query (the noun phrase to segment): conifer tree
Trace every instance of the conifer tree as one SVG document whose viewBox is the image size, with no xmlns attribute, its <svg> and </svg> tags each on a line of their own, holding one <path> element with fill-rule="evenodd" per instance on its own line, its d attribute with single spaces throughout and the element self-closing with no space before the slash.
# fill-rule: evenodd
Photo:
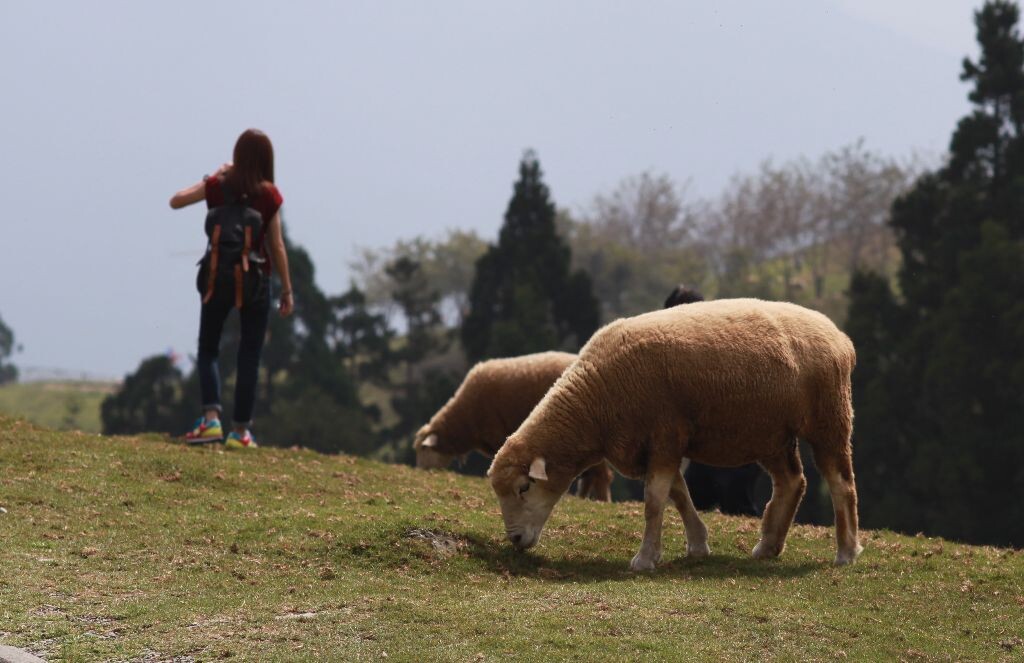
<svg viewBox="0 0 1024 663">
<path fill-rule="evenodd" d="M 491 245 L 477 263 L 469 298 L 469 312 L 462 325 L 461 339 L 468 358 L 473 361 L 491 357 L 512 356 L 553 349 L 578 349 L 596 329 L 599 323 L 599 308 L 586 272 L 570 272 L 570 248 L 556 232 L 555 206 L 543 181 L 539 162 L 533 152 L 527 152 L 520 163 L 519 174 L 496 245 Z"/>
<path fill-rule="evenodd" d="M 903 257 L 898 298 L 880 278 L 861 274 L 852 281 L 848 329 L 860 355 L 853 385 L 857 418 L 855 445 L 864 525 L 932 533 L 982 543 L 1024 545 L 1024 325 L 1024 44 L 1018 28 L 1019 10 L 1015 3 L 999 0 L 987 2 L 975 15 L 980 56 L 976 61 L 964 60 L 961 79 L 972 84 L 973 112 L 961 120 L 952 136 L 948 164 L 924 176 L 894 204 L 890 221 Z"/>
</svg>

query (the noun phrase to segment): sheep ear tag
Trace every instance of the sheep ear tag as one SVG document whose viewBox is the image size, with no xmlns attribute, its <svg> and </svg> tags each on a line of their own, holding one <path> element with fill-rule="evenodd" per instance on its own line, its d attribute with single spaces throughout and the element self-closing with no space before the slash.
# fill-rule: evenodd
<svg viewBox="0 0 1024 663">
<path fill-rule="evenodd" d="M 421 448 L 431 449 L 436 448 L 437 444 L 437 438 L 436 434 L 431 434 L 424 439 L 421 443 Z"/>
<path fill-rule="evenodd" d="M 548 477 L 546 473 L 546 462 L 543 457 L 538 457 L 531 463 L 528 476 L 532 479 L 544 481 L 548 480 Z"/>
</svg>

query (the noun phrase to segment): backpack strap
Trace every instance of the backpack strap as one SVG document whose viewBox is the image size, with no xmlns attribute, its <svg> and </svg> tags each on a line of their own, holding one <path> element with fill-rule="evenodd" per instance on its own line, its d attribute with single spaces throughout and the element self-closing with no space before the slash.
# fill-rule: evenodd
<svg viewBox="0 0 1024 663">
<path fill-rule="evenodd" d="M 241 266 L 236 264 L 234 268 L 235 301 L 235 307 L 241 310 L 243 306 L 243 283 Z"/>
<path fill-rule="evenodd" d="M 252 227 L 247 225 L 244 230 L 244 243 L 242 255 L 242 263 L 243 271 L 248 272 L 249 270 L 249 256 L 252 245 Z"/>
<path fill-rule="evenodd" d="M 211 244 L 209 268 L 207 282 L 207 289 L 202 301 L 204 304 L 209 302 L 212 298 L 214 291 L 219 254 L 219 243 L 221 227 L 219 224 L 214 226 L 211 238 Z"/>
</svg>

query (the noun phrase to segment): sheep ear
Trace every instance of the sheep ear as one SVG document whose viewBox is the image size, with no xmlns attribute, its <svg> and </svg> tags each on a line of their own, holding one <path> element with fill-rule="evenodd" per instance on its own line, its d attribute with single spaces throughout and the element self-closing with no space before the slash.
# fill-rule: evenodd
<svg viewBox="0 0 1024 663">
<path fill-rule="evenodd" d="M 436 448 L 437 444 L 437 438 L 436 434 L 430 434 L 421 442 L 420 447 L 427 449 L 432 449 Z"/>
<path fill-rule="evenodd" d="M 540 457 L 534 459 L 530 466 L 528 475 L 532 479 L 544 481 L 548 480 L 548 477 L 546 473 L 546 462 L 544 458 Z"/>
</svg>

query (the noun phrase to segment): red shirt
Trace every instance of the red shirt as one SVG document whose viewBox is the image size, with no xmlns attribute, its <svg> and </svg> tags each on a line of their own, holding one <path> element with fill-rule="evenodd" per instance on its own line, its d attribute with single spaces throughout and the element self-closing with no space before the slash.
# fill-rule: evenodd
<svg viewBox="0 0 1024 663">
<path fill-rule="evenodd" d="M 260 212 L 263 222 L 256 245 L 256 250 L 268 260 L 265 264 L 264 271 L 269 274 L 271 267 L 270 256 L 264 245 L 266 231 L 271 221 L 278 211 L 283 201 L 283 196 L 274 184 L 266 182 L 260 195 L 249 205 Z M 223 178 L 219 176 L 205 179 L 205 198 L 208 209 L 224 204 Z"/>
</svg>

